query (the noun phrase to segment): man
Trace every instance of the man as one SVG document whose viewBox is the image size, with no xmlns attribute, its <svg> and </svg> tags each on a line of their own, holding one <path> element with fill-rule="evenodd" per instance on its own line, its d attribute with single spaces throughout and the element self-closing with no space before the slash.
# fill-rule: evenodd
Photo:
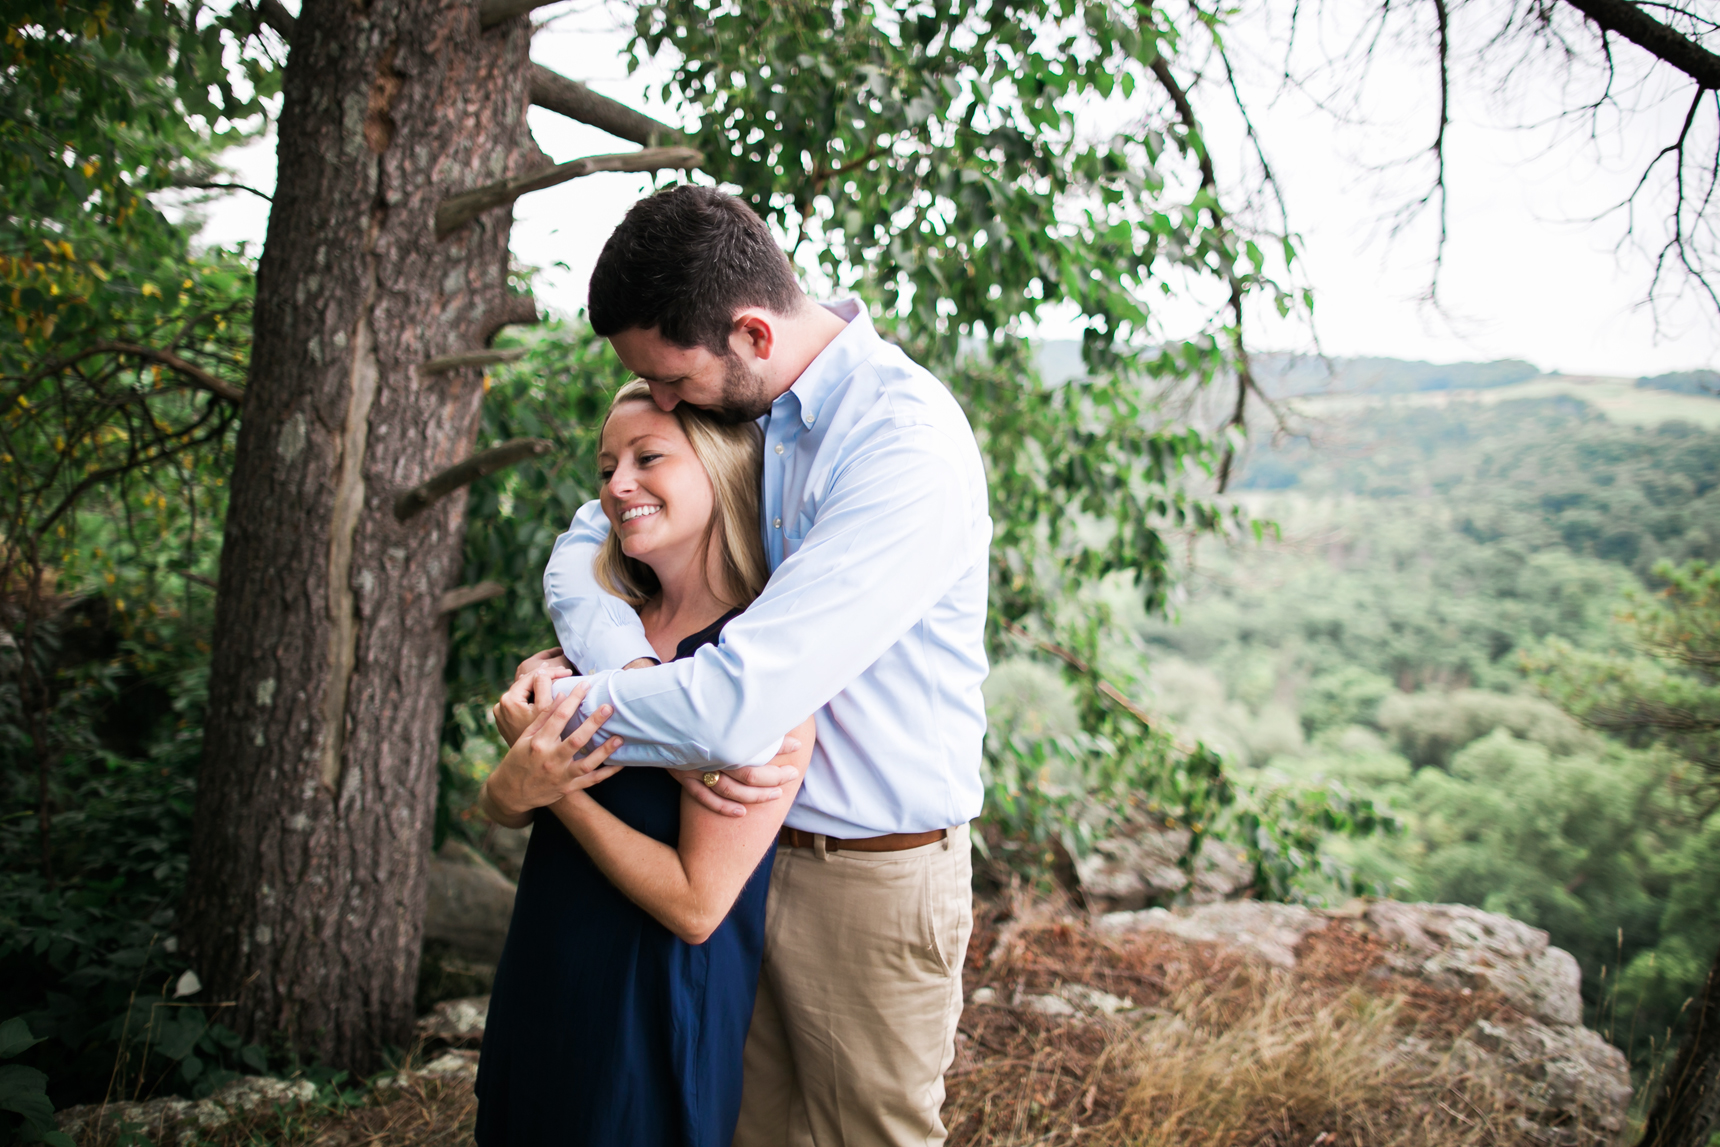
<svg viewBox="0 0 1720 1147">
<path fill-rule="evenodd" d="M 818 743 L 774 860 L 763 972 L 744 1065 L 746 1081 L 737 1146 L 935 1144 L 946 1136 L 939 1114 L 962 1001 L 960 972 L 972 924 L 969 821 L 980 813 L 985 613 L 991 527 L 981 455 L 957 402 L 935 378 L 877 335 L 860 303 L 813 304 L 762 222 L 743 202 L 714 190 L 683 185 L 638 202 L 606 244 L 591 279 L 589 318 L 665 411 L 684 401 L 730 419 L 758 420 L 765 433 L 761 526 L 773 575 L 764 593 L 697 657 L 658 667 L 632 608 L 598 588 L 590 567 L 608 526 L 596 501 L 585 506 L 557 544 L 545 575 L 546 602 L 567 655 L 590 679 L 580 716 L 613 706 L 602 732 L 625 739 L 610 763 L 676 767 L 693 796 L 733 816 L 768 795 L 772 774 L 715 773 L 728 764 L 769 760 L 786 731 L 815 711 Z"/>
</svg>

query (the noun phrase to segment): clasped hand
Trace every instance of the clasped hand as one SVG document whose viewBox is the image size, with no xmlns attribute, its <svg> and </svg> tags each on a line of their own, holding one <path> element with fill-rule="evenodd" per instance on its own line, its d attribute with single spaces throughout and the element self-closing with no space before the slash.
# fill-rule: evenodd
<svg viewBox="0 0 1720 1147">
<path fill-rule="evenodd" d="M 715 785 L 704 784 L 705 770 L 670 770 L 694 799 L 711 810 L 734 818 L 746 815 L 746 805 L 768 803 L 782 797 L 781 786 L 799 777 L 799 770 L 791 765 L 770 764 L 722 771 Z M 514 684 L 492 710 L 498 730 L 509 746 L 516 746 L 539 718 L 543 703 L 551 697 L 551 682 L 574 674 L 574 669 L 559 647 L 534 654 L 519 665 Z M 595 784 L 613 774 L 619 766 L 602 767 L 574 786 L 559 791 L 569 792 Z M 582 748 L 608 713 L 606 706 L 580 727 L 585 737 L 577 748 Z M 800 749 L 798 738 L 784 737 L 779 759 Z M 570 720 L 587 690 L 577 687 L 572 696 L 574 705 L 561 720 Z M 607 758 L 617 739 L 612 737 L 595 751 Z M 514 755 L 513 749 L 496 770 L 497 775 Z M 629 669 L 653 664 L 642 660 L 625 667 Z M 558 795 L 542 803 L 553 804 Z M 568 704 L 565 697 L 558 708 Z"/>
<path fill-rule="evenodd" d="M 510 827 L 524 827 L 534 809 L 552 805 L 568 794 L 595 785 L 615 773 L 622 766 L 607 766 L 603 763 L 621 744 L 621 738 L 612 736 L 582 755 L 597 729 L 613 712 L 608 705 L 601 706 L 566 737 L 561 735 L 586 695 L 587 687 L 578 686 L 558 703 L 551 698 L 551 673 L 541 669 L 529 680 L 531 697 L 523 703 L 531 718 L 514 738 L 508 753 L 488 778 L 480 798 L 483 809 L 493 820 Z"/>
</svg>

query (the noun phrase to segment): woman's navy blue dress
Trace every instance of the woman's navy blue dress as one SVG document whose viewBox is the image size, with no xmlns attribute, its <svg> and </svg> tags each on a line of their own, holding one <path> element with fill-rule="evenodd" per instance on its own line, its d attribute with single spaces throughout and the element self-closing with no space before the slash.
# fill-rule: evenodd
<svg viewBox="0 0 1720 1147">
<path fill-rule="evenodd" d="M 520 876 L 514 910 L 491 998 L 476 1086 L 479 1104 L 474 1138 L 481 1147 L 729 1147 L 738 1118 L 743 1048 L 752 1015 L 760 967 L 771 856 L 764 856 L 728 916 L 704 944 L 693 946 L 680 940 L 615 888 L 551 812 L 539 808 Z M 672 847 L 678 842 L 681 788 L 662 768 L 632 767 L 590 789 L 591 795 L 625 823 Z M 678 659 L 717 639 L 726 617 L 680 644 Z"/>
</svg>

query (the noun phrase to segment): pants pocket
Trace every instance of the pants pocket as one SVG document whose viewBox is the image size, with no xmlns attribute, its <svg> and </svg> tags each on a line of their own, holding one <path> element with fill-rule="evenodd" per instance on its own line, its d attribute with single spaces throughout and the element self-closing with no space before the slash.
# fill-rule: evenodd
<svg viewBox="0 0 1720 1147">
<path fill-rule="evenodd" d="M 947 856 L 934 854 L 920 869 L 921 948 L 929 967 L 940 975 L 951 975 L 958 957 L 955 949 L 959 935 L 960 923 L 950 903 Z"/>
</svg>

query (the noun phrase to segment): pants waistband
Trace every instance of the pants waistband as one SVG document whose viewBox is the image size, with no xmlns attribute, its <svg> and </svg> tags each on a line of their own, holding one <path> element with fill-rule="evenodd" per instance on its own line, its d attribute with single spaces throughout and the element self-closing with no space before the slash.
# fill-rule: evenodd
<svg viewBox="0 0 1720 1147">
<path fill-rule="evenodd" d="M 902 851 L 934 843 L 948 837 L 947 828 L 917 833 L 893 833 L 868 838 L 850 839 L 824 838 L 825 850 L 830 851 L 885 852 Z M 815 848 L 815 834 L 784 826 L 779 832 L 778 843 L 782 846 L 798 848 Z"/>
</svg>

